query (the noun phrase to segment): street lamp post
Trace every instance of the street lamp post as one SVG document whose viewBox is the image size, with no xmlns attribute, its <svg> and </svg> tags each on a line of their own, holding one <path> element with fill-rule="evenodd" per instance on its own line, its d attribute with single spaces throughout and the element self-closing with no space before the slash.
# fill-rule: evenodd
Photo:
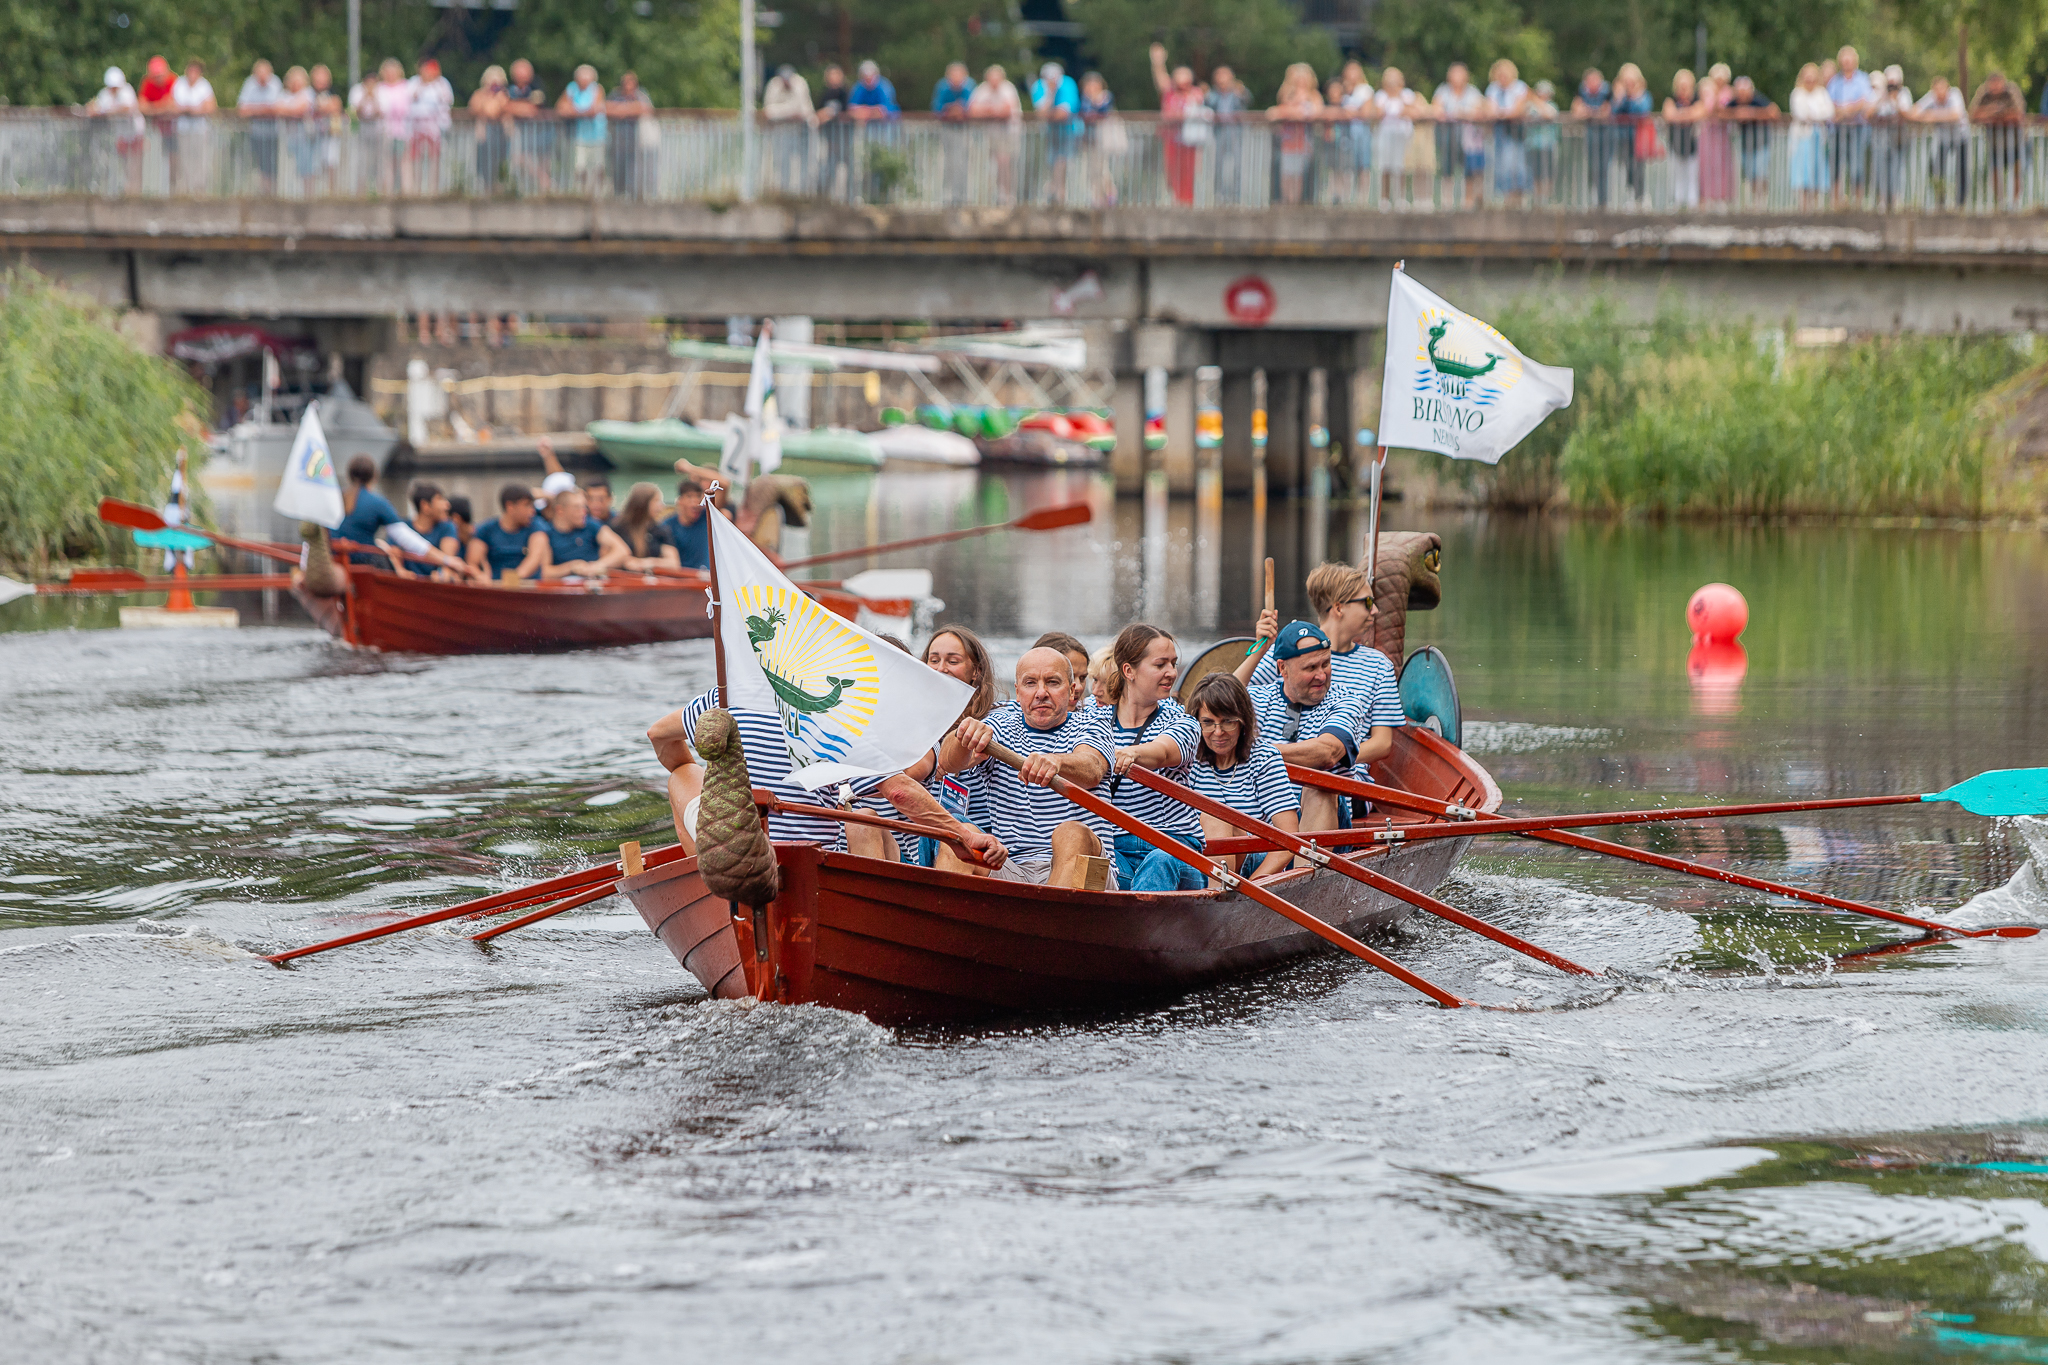
<svg viewBox="0 0 2048 1365">
<path fill-rule="evenodd" d="M 741 202 L 753 202 L 756 197 L 756 141 L 755 108 L 756 92 L 759 85 L 756 43 L 756 0 L 741 0 L 740 8 L 741 36 L 741 103 L 742 162 L 740 196 Z"/>
<path fill-rule="evenodd" d="M 349 90 L 353 90 L 361 81 L 360 37 L 361 33 L 361 0 L 348 0 L 347 18 L 348 24 L 348 58 Z"/>
</svg>

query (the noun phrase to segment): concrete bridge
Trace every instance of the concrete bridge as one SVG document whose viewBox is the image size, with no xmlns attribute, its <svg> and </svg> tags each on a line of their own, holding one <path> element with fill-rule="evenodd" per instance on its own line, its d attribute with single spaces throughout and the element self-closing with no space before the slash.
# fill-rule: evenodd
<svg viewBox="0 0 2048 1365">
<path fill-rule="evenodd" d="M 2036 331 L 2048 320 L 2048 218 L 2027 214 L 1666 215 L 1562 211 L 1360 212 L 1328 207 L 1241 209 L 882 208 L 828 203 L 732 205 L 595 198 L 380 200 L 62 198 L 0 197 L 0 249 L 116 306 L 176 318 L 258 317 L 297 323 L 344 356 L 381 349 L 385 318 L 441 310 L 639 318 L 778 314 L 966 323 L 1061 317 L 1088 324 L 1092 362 L 1120 376 L 1119 420 L 1139 421 L 1138 373 L 1153 365 L 1170 371 L 1168 469 L 1178 487 L 1192 482 L 1192 373 L 1201 364 L 1223 367 L 1227 482 L 1247 479 L 1251 372 L 1263 368 L 1271 386 L 1273 481 L 1281 490 L 1305 483 L 1310 427 L 1325 427 L 1340 443 L 1374 418 L 1388 267 L 1399 258 L 1424 282 L 1481 314 L 1531 294 L 1573 300 L 1599 293 L 1645 318 L 1669 297 L 1707 316 L 1863 332 Z M 1134 429 L 1118 471 L 1134 480 L 1140 446 Z"/>
</svg>

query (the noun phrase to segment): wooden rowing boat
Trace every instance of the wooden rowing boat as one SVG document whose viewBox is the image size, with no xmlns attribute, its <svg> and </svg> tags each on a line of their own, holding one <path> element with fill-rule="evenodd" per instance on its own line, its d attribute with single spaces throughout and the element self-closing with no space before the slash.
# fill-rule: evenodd
<svg viewBox="0 0 2048 1365">
<path fill-rule="evenodd" d="M 569 580 L 508 587 L 404 577 L 379 566 L 347 565 L 348 592 L 340 596 L 316 596 L 299 583 L 293 594 L 316 622 L 341 642 L 360 648 L 437 654 L 538 653 L 705 638 L 711 634 L 704 576 L 613 575 L 601 583 Z M 823 606 L 854 620 L 865 600 L 854 594 L 823 586 L 808 589 Z M 870 609 L 909 615 L 909 604 L 866 601 Z"/>
<path fill-rule="evenodd" d="M 887 1024 L 967 1020 L 1007 1014 L 1110 1008 L 1191 990 L 1329 948 L 1322 940 L 1236 892 L 1096 892 L 1018 885 L 830 852 L 805 844 L 776 844 L 783 894 L 757 915 L 710 895 L 692 862 L 648 870 L 618 883 L 652 931 L 714 996 L 819 1004 L 854 1011 Z M 1484 767 L 1438 736 L 1414 726 L 1396 731 L 1395 750 L 1373 769 L 1383 783 L 1492 812 L 1502 796 Z M 1331 871 L 1297 870 L 1262 883 L 1283 898 L 1354 936 L 1391 927 L 1411 914 L 1410 906 Z M 1383 874 L 1424 892 L 1439 886 L 1470 843 L 1457 837 L 1382 848 L 1358 855 Z M 1424 818 L 1392 812 L 1374 817 L 1399 824 Z"/>
</svg>

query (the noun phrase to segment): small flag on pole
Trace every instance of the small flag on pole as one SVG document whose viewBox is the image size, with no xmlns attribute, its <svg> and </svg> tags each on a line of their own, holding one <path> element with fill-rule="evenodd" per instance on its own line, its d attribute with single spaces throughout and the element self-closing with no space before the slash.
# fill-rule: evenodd
<svg viewBox="0 0 2048 1365">
<path fill-rule="evenodd" d="M 339 526 L 344 516 L 343 501 L 328 443 L 316 413 L 317 404 L 309 404 L 293 443 L 274 503 L 275 510 L 288 518 L 312 522 L 332 530 Z"/>
<path fill-rule="evenodd" d="M 1573 371 L 1530 361 L 1494 327 L 1456 308 L 1415 281 L 1406 271 L 1397 269 L 1392 274 L 1379 439 L 1383 446 L 1432 451 L 1456 458 L 1496 463 L 1552 412 L 1570 405 L 1573 395 Z"/>
<path fill-rule="evenodd" d="M 780 715 L 794 770 L 791 779 L 811 792 L 850 778 L 899 772 L 920 759 L 968 707 L 973 689 L 829 611 L 800 590 L 744 535 L 723 516 L 707 509 L 713 541 L 727 705 Z"/>
<path fill-rule="evenodd" d="M 747 452 L 757 464 L 757 473 L 766 474 L 776 471 L 781 462 L 781 423 L 770 354 L 770 331 L 765 325 L 757 339 L 743 411 L 749 422 Z"/>
</svg>

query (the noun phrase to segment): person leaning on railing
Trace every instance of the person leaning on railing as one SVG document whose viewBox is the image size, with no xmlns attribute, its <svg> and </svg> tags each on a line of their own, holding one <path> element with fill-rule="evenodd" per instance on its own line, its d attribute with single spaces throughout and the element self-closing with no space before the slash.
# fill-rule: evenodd
<svg viewBox="0 0 2048 1365">
<path fill-rule="evenodd" d="M 762 112 L 771 151 L 768 163 L 772 168 L 769 187 L 786 194 L 801 195 L 809 190 L 810 134 L 817 120 L 807 81 L 791 64 L 783 63 L 763 88 Z"/>
<path fill-rule="evenodd" d="M 983 130 L 980 136 L 981 144 L 993 155 L 998 201 L 1006 206 L 1016 201 L 1016 166 L 1021 137 L 1023 103 L 1017 88 L 1001 65 L 990 65 L 971 93 L 967 108 L 968 117 Z"/>
<path fill-rule="evenodd" d="M 1934 184 L 1930 187 L 1936 202 L 1952 194 L 1952 202 L 1960 207 L 1968 195 L 1969 124 L 1967 108 L 1961 92 L 1952 87 L 1945 75 L 1936 75 L 1928 91 L 1914 106 L 1909 116 L 1912 122 L 1928 126 L 1928 173 Z"/>
<path fill-rule="evenodd" d="M 2019 92 L 2001 71 L 1993 69 L 1980 86 L 1969 107 L 1970 122 L 1983 128 L 1986 157 L 1990 172 L 1990 189 L 1993 200 L 1999 198 L 2005 182 L 2005 172 L 2010 171 L 2010 195 L 2005 202 L 2016 205 L 2019 201 L 2021 188 L 2021 147 L 2025 107 Z"/>
</svg>

